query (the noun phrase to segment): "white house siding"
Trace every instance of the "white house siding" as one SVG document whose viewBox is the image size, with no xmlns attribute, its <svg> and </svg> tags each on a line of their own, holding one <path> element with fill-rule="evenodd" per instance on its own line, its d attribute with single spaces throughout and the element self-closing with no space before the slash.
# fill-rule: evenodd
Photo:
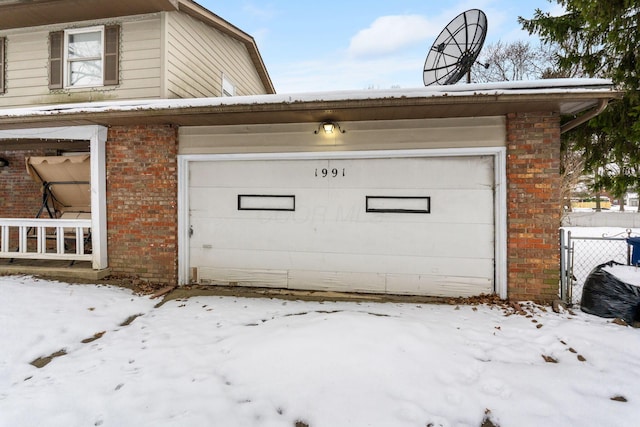
<svg viewBox="0 0 640 427">
<path fill-rule="evenodd" d="M 180 127 L 179 154 L 275 153 L 280 152 L 325 151 L 392 150 L 490 147 L 506 145 L 505 117 L 484 117 L 482 118 L 458 118 L 382 121 L 340 122 L 341 129 L 346 133 L 336 133 L 331 137 L 321 134 L 313 134 L 318 128 L 319 123 L 273 124 L 263 125 Z"/>
<path fill-rule="evenodd" d="M 48 30 L 32 30 L 10 33 L 0 32 L 0 35 L 6 35 L 7 40 L 6 49 L 6 93 L 0 96 L 0 106 L 21 106 L 38 103 L 42 103 L 41 98 L 49 93 L 47 77 L 48 53 Z"/>
<path fill-rule="evenodd" d="M 166 98 L 184 98 L 221 96 L 222 74 L 235 84 L 236 90 L 235 95 L 249 95 L 266 93 L 265 89 L 244 44 L 186 15 L 175 12 L 166 14 L 167 38 L 167 77 Z"/>
<path fill-rule="evenodd" d="M 162 98 L 161 87 L 162 46 L 161 39 L 161 20 L 158 14 L 151 18 L 139 21 L 122 23 L 121 42 L 121 76 L 120 85 L 116 91 L 118 98 L 125 99 Z"/>
<path fill-rule="evenodd" d="M 6 93 L 0 96 L 0 108 L 9 107 L 19 107 L 33 105 L 123 99 L 161 98 L 161 22 L 159 14 L 155 14 L 115 20 L 102 20 L 74 23 L 72 27 L 84 27 L 117 23 L 121 25 L 120 56 L 120 85 L 111 87 L 67 89 L 51 91 L 48 87 L 48 36 L 50 32 L 70 28 L 70 24 L 0 31 L 0 36 L 7 36 L 6 57 L 7 62 Z"/>
</svg>

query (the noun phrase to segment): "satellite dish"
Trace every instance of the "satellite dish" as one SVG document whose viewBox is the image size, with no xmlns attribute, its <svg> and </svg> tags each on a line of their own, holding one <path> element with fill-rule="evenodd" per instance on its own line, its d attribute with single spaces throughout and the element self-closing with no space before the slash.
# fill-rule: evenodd
<svg viewBox="0 0 640 427">
<path fill-rule="evenodd" d="M 428 53 L 424 66 L 423 80 L 425 87 L 434 84 L 445 85 L 456 84 L 464 75 L 469 73 L 472 66 L 476 61 L 485 40 L 488 25 L 485 13 L 478 9 L 470 9 L 455 17 L 437 37 Z"/>
</svg>

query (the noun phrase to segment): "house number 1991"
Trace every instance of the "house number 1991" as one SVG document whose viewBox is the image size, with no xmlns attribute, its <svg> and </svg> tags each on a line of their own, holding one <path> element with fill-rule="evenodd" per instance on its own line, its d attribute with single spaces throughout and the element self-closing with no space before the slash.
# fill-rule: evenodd
<svg viewBox="0 0 640 427">
<path fill-rule="evenodd" d="M 334 168 L 330 169 L 326 168 L 321 168 L 323 169 L 316 168 L 315 171 L 315 176 L 318 177 L 326 178 L 331 177 L 335 178 L 338 177 L 344 177 L 345 175 L 345 170 L 343 167 L 342 169 Z"/>
</svg>

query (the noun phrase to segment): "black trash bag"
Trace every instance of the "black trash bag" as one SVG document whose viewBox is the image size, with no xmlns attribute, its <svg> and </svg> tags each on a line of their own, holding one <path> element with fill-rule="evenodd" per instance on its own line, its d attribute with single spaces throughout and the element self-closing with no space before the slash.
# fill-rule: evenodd
<svg viewBox="0 0 640 427">
<path fill-rule="evenodd" d="M 604 318 L 620 318 L 631 324 L 632 322 L 640 320 L 640 287 L 624 282 L 605 270 L 604 267 L 618 265 L 624 265 L 614 261 L 610 261 L 594 268 L 586 279 L 584 286 L 580 305 L 582 311 Z"/>
</svg>

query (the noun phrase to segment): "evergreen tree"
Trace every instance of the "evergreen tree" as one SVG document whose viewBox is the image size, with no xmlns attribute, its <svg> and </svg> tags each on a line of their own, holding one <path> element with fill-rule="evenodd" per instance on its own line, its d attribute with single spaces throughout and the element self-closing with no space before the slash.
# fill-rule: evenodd
<svg viewBox="0 0 640 427">
<path fill-rule="evenodd" d="M 569 69 L 578 63 L 587 75 L 596 77 L 600 76 L 612 78 L 614 82 L 635 93 L 630 95 L 637 96 L 637 91 L 640 86 L 640 62 L 639 58 L 640 34 L 638 27 L 640 19 L 640 0 L 612 0 L 605 3 L 595 0 L 555 0 L 567 10 L 564 15 L 555 17 L 536 8 L 533 18 L 528 20 L 520 17 L 519 22 L 531 33 L 537 33 L 544 42 L 560 44 L 563 51 L 559 55 L 559 63 L 562 68 Z"/>
<path fill-rule="evenodd" d="M 537 9 L 532 19 L 519 18 L 519 22 L 531 33 L 537 33 L 544 42 L 560 45 L 557 58 L 560 70 L 575 70 L 577 66 L 586 76 L 610 78 L 625 93 L 622 100 L 612 103 L 602 114 L 567 134 L 565 146 L 583 153 L 585 172 L 594 173 L 594 188 L 595 192 L 605 189 L 615 197 L 620 197 L 629 190 L 640 190 L 640 95 L 638 90 L 640 86 L 640 33 L 638 26 L 640 19 L 640 0 L 614 0 L 604 3 L 594 0 L 556 0 L 567 12 L 560 16 L 552 16 Z"/>
</svg>

